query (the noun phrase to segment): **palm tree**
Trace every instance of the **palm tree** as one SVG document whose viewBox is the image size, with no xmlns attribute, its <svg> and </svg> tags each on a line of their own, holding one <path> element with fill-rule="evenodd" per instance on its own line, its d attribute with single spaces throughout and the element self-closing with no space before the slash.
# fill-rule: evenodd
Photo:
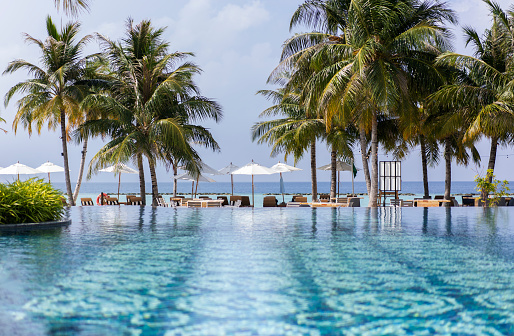
<svg viewBox="0 0 514 336">
<path fill-rule="evenodd" d="M 325 125 L 322 119 L 310 118 L 300 103 L 300 99 L 299 95 L 291 92 L 287 93 L 284 88 L 277 90 L 262 90 L 257 93 L 264 96 L 275 104 L 262 112 L 259 117 L 274 117 L 279 116 L 283 118 L 265 121 L 254 124 L 252 128 L 252 137 L 254 141 L 257 140 L 259 144 L 266 143 L 272 146 L 271 156 L 273 157 L 283 153 L 286 161 L 289 155 L 293 156 L 295 163 L 301 159 L 306 151 L 310 150 L 312 201 L 317 200 L 316 146 L 316 141 L 325 136 Z"/>
<path fill-rule="evenodd" d="M 3 74 L 10 74 L 22 69 L 27 71 L 33 78 L 19 83 L 12 87 L 5 96 L 5 105 L 9 103 L 13 96 L 18 93 L 24 96 L 17 101 L 17 112 L 13 125 L 15 133 L 20 122 L 32 134 L 32 125 L 35 124 L 38 134 L 46 122 L 51 130 L 60 126 L 61 134 L 66 186 L 69 204 L 74 205 L 70 179 L 67 143 L 69 139 L 67 129 L 67 119 L 74 121 L 82 114 L 80 103 L 89 92 L 90 85 L 86 79 L 88 72 L 88 60 L 98 55 L 82 57 L 82 51 L 91 36 L 86 36 L 76 42 L 80 24 L 76 22 L 66 24 L 59 32 L 49 16 L 46 21 L 48 37 L 43 42 L 26 34 L 26 41 L 40 47 L 41 56 L 41 67 L 24 60 L 15 60 L 9 63 Z"/>
<path fill-rule="evenodd" d="M 220 106 L 213 101 L 199 95 L 199 90 L 192 80 L 193 75 L 199 73 L 200 69 L 194 64 L 187 62 L 177 66 L 177 62 L 192 54 L 176 52 L 171 54 L 167 52 L 168 44 L 162 41 L 163 29 L 154 29 L 149 21 L 143 21 L 135 27 L 130 19 L 127 25 L 127 35 L 120 44 L 99 36 L 103 42 L 110 61 L 111 69 L 116 76 L 110 93 L 92 95 L 84 101 L 85 106 L 107 112 L 112 117 L 105 119 L 93 120 L 85 123 L 82 132 L 91 135 L 103 133 L 107 134 L 113 139 L 97 153 L 90 164 L 90 174 L 110 163 L 121 162 L 133 159 L 137 162 L 140 173 L 140 185 L 142 197 L 144 197 L 144 176 L 142 162 L 143 155 L 147 158 L 151 174 L 153 204 L 157 205 L 158 189 L 155 167 L 158 160 L 172 163 L 182 162 L 189 171 L 197 173 L 200 159 L 192 145 L 199 144 L 213 150 L 220 150 L 208 129 L 191 123 L 206 119 L 220 120 L 222 116 Z"/>
<path fill-rule="evenodd" d="M 510 33 L 505 24 L 510 24 L 511 20 L 502 21 L 496 13 L 498 9 L 492 2 L 486 1 L 490 6 L 493 22 L 491 29 L 486 30 L 483 38 L 473 29 L 469 27 L 464 28 L 467 44 L 472 44 L 475 50 L 475 56 L 470 56 L 454 53 L 445 53 L 438 58 L 437 63 L 444 66 L 454 67 L 460 74 L 456 81 L 443 87 L 431 97 L 431 102 L 434 106 L 453 110 L 457 115 L 447 121 L 455 125 L 465 119 L 467 124 L 463 140 L 472 141 L 483 135 L 491 139 L 489 159 L 487 168 L 494 171 L 498 145 L 511 143 L 514 129 L 514 102 L 512 94 L 512 85 L 514 81 L 514 69 L 509 69 L 512 51 Z"/>
<path fill-rule="evenodd" d="M 444 4 L 437 1 L 397 0 L 363 0 L 343 1 L 332 0 L 328 1 L 307 1 L 305 14 L 293 16 L 292 25 L 303 22 L 322 29 L 322 33 L 318 32 L 297 35 L 285 43 L 281 68 L 288 67 L 294 71 L 297 64 L 307 57 L 321 63 L 330 63 L 305 82 L 306 103 L 324 114 L 326 120 L 331 120 L 335 114 L 342 120 L 355 120 L 355 114 L 361 114 L 359 126 L 369 125 L 371 137 L 371 171 L 370 206 L 377 207 L 378 183 L 378 118 L 381 113 L 387 115 L 415 110 L 415 103 L 411 98 L 408 84 L 413 77 L 423 81 L 427 71 L 434 71 L 425 61 L 424 53 L 433 53 L 433 49 L 443 50 L 447 48 L 448 31 L 441 24 L 446 21 L 455 22 L 454 15 Z M 374 108 L 370 111 L 360 109 L 365 96 Z"/>
</svg>

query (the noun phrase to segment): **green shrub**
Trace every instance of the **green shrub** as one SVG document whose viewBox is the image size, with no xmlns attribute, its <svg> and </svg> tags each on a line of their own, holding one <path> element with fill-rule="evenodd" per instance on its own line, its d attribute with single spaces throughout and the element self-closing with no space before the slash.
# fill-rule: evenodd
<svg viewBox="0 0 514 336">
<path fill-rule="evenodd" d="M 7 184 L 0 184 L 0 224 L 32 223 L 59 220 L 62 216 L 64 212 L 63 196 L 61 192 L 53 188 L 50 184 L 45 182 L 41 179 L 32 178 L 26 181 L 17 181 Z"/>
<path fill-rule="evenodd" d="M 477 185 L 476 190 L 480 192 L 482 200 L 484 206 L 495 206 L 499 203 L 500 198 L 506 196 L 508 191 L 510 190 L 508 186 L 508 180 L 500 181 L 496 179 L 492 169 L 488 169 L 485 177 L 475 176 L 475 181 Z M 494 196 L 491 198 L 487 198 L 490 193 Z M 488 180 L 491 179 L 491 182 Z"/>
</svg>

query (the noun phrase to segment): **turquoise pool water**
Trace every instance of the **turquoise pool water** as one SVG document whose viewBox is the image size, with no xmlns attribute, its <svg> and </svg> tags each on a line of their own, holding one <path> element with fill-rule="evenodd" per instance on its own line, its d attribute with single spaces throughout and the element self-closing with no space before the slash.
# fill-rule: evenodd
<svg viewBox="0 0 514 336">
<path fill-rule="evenodd" d="M 71 210 L 72 225 L 68 228 L 34 233 L 0 234 L 0 335 L 404 335 L 514 335 L 514 209 L 453 208 L 449 209 L 388 208 L 377 210 L 365 208 L 318 209 L 304 208 L 258 209 L 184 209 L 124 207 L 78 207 Z"/>
</svg>

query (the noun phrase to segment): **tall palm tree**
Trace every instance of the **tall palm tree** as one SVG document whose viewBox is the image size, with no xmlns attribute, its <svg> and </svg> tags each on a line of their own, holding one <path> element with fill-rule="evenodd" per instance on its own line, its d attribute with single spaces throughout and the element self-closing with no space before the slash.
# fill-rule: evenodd
<svg viewBox="0 0 514 336">
<path fill-rule="evenodd" d="M 127 35 L 120 44 L 99 35 L 103 43 L 110 62 L 112 72 L 116 74 L 110 94 L 91 95 L 84 102 L 85 106 L 110 113 L 111 118 L 86 122 L 81 130 L 86 134 L 108 133 L 112 140 L 95 155 L 90 166 L 90 173 L 108 164 L 133 159 L 137 162 L 140 173 L 141 194 L 144 198 L 144 176 L 142 162 L 143 155 L 147 158 L 151 174 L 153 204 L 157 205 L 158 187 L 155 166 L 159 160 L 166 161 L 182 162 L 189 171 L 197 173 L 200 159 L 192 145 L 199 144 L 213 150 L 220 150 L 218 145 L 208 130 L 192 123 L 206 119 L 220 120 L 222 115 L 220 106 L 213 101 L 199 95 L 199 90 L 192 80 L 193 75 L 199 73 L 200 69 L 194 64 L 187 62 L 176 65 L 191 53 L 167 53 L 168 45 L 161 38 L 164 29 L 154 29 L 149 21 L 143 21 L 135 27 L 130 19 L 127 25 Z"/>
<path fill-rule="evenodd" d="M 293 156 L 295 163 L 301 159 L 305 153 L 310 150 L 311 181 L 312 195 L 313 201 L 317 200 L 316 145 L 316 141 L 325 137 L 325 125 L 322 119 L 314 118 L 309 117 L 300 102 L 300 96 L 292 92 L 286 93 L 285 89 L 277 90 L 262 90 L 257 93 L 263 95 L 275 104 L 268 108 L 261 113 L 260 117 L 282 117 L 253 124 L 252 135 L 254 141 L 257 140 L 259 144 L 266 143 L 272 146 L 271 156 L 275 156 L 283 152 L 285 161 L 289 155 Z"/>
<path fill-rule="evenodd" d="M 444 86 L 431 96 L 431 104 L 435 106 L 450 109 L 459 115 L 447 120 L 454 125 L 460 125 L 462 119 L 466 119 L 467 125 L 463 140 L 473 140 L 486 135 L 491 141 L 489 159 L 487 168 L 494 171 L 498 145 L 511 143 L 514 129 L 514 98 L 512 94 L 512 86 L 514 82 L 514 69 L 509 69 L 512 55 L 511 40 L 509 30 L 495 12 L 498 8 L 493 3 L 486 1 L 490 6 L 493 23 L 491 28 L 485 31 L 483 38 L 471 27 L 465 27 L 464 30 L 467 44 L 472 44 L 475 50 L 474 57 L 455 53 L 445 53 L 438 58 L 437 63 L 445 66 L 454 67 L 461 75 L 452 83 Z M 512 21 L 507 20 L 507 25 Z"/>
<path fill-rule="evenodd" d="M 41 66 L 22 60 L 15 60 L 9 63 L 3 74 L 10 74 L 22 69 L 27 71 L 33 77 L 10 88 L 5 97 L 6 106 L 16 93 L 23 95 L 17 102 L 17 112 L 13 125 L 15 132 L 20 122 L 32 134 L 32 125 L 35 124 L 38 133 L 46 122 L 51 130 L 60 126 L 62 145 L 62 154 L 64 163 L 66 187 L 69 205 L 74 205 L 70 179 L 67 142 L 69 139 L 67 129 L 67 119 L 73 122 L 82 114 L 80 103 L 89 92 L 89 85 L 86 79 L 88 72 L 88 60 L 98 55 L 82 56 L 83 49 L 92 36 L 86 36 L 76 41 L 80 26 L 78 22 L 68 23 L 59 31 L 50 17 L 47 17 L 46 24 L 48 37 L 43 41 L 26 34 L 26 41 L 39 47 L 41 54 Z"/>
<path fill-rule="evenodd" d="M 295 68 L 296 64 L 306 58 L 306 54 L 316 61 L 330 64 L 310 78 L 305 85 L 306 101 L 310 106 L 316 106 L 320 112 L 324 113 L 326 120 L 331 120 L 335 114 L 342 120 L 351 120 L 356 113 L 362 112 L 360 104 L 365 96 L 375 108 L 362 115 L 360 125 L 370 125 L 371 143 L 371 171 L 370 206 L 377 207 L 378 185 L 378 118 L 380 114 L 406 113 L 415 109 L 415 103 L 411 98 L 408 85 L 412 78 L 423 80 L 427 78 L 424 74 L 428 71 L 433 71 L 432 67 L 424 61 L 427 57 L 419 57 L 425 53 L 431 53 L 434 48 L 441 50 L 447 49 L 449 32 L 441 25 L 446 21 L 455 22 L 454 13 L 439 1 L 396 0 L 306 1 L 308 9 L 303 16 L 294 15 L 292 24 L 304 22 L 323 31 L 297 35 L 285 43 L 281 67 Z"/>
</svg>

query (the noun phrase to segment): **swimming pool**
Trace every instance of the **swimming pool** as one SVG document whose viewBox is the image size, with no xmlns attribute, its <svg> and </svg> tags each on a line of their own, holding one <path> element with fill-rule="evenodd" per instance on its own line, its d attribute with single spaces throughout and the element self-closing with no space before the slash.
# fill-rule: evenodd
<svg viewBox="0 0 514 336">
<path fill-rule="evenodd" d="M 364 335 L 506 335 L 514 333 L 514 209 L 452 208 L 392 208 L 378 209 L 360 208 L 322 209 L 300 208 L 261 209 L 182 209 L 140 207 L 75 207 L 70 213 L 73 223 L 69 228 L 34 233 L 0 235 L 0 335 Z"/>
</svg>

